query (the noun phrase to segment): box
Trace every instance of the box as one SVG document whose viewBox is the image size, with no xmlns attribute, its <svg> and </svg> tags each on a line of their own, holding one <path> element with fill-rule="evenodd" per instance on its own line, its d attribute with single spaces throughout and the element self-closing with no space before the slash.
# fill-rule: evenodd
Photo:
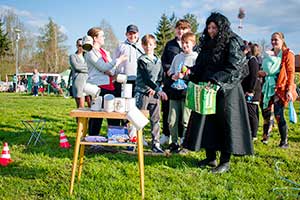
<svg viewBox="0 0 300 200">
<path fill-rule="evenodd" d="M 189 82 L 187 90 L 186 100 L 185 102 L 185 106 L 198 113 L 205 115 L 211 114 L 215 114 L 216 112 L 216 97 L 217 91 L 220 87 L 214 84 L 210 84 L 203 82 L 199 82 L 199 84 L 196 84 L 192 82 Z"/>
<path fill-rule="evenodd" d="M 108 139 L 108 143 L 127 143 L 129 140 L 128 129 L 126 127 L 116 126 L 108 126 L 108 131 L 107 135 Z"/>
</svg>

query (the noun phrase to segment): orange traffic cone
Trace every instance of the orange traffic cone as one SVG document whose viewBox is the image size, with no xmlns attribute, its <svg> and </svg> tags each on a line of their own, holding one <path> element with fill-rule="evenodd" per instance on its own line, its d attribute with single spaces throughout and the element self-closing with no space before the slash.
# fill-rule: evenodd
<svg viewBox="0 0 300 200">
<path fill-rule="evenodd" d="M 5 141 L 4 146 L 2 152 L 1 158 L 0 159 L 0 163 L 2 166 L 6 166 L 12 162 L 13 162 L 11 159 L 9 150 L 8 145 Z"/>
<path fill-rule="evenodd" d="M 63 148 L 70 148 L 71 146 L 68 141 L 66 136 L 65 135 L 63 130 L 60 130 L 60 147 Z"/>
</svg>

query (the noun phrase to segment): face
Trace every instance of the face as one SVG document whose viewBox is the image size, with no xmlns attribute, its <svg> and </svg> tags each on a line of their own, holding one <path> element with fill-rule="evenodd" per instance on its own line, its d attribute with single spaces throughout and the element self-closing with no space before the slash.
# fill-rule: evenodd
<svg viewBox="0 0 300 200">
<path fill-rule="evenodd" d="M 190 40 L 186 40 L 188 41 L 181 41 L 182 45 L 182 50 L 183 48 L 184 53 L 188 54 L 192 52 L 193 50 L 194 44 L 195 43 Z"/>
<path fill-rule="evenodd" d="M 76 45 L 78 51 L 82 51 L 83 50 L 82 45 L 82 40 L 79 40 Z"/>
<path fill-rule="evenodd" d="M 215 38 L 218 32 L 218 28 L 216 24 L 214 22 L 210 22 L 207 28 L 208 33 L 211 39 L 212 37 L 212 39 Z"/>
<path fill-rule="evenodd" d="M 104 41 L 105 37 L 104 38 L 104 33 L 101 29 L 101 31 L 99 31 L 97 36 L 95 37 L 94 38 L 94 43 L 98 43 L 100 46 L 104 45 Z"/>
<path fill-rule="evenodd" d="M 137 32 L 127 32 L 126 35 L 127 38 L 130 43 L 136 43 L 139 37 L 139 33 Z"/>
<path fill-rule="evenodd" d="M 154 53 L 154 49 L 156 48 L 156 45 L 155 40 L 151 39 L 149 39 L 147 45 L 142 45 L 143 48 L 146 54 L 151 55 L 155 54 Z"/>
<path fill-rule="evenodd" d="M 274 49 L 282 49 L 283 43 L 284 42 L 278 34 L 274 34 L 273 36 L 272 34 L 271 43 Z"/>
<path fill-rule="evenodd" d="M 188 28 L 177 27 L 175 30 L 175 34 L 178 39 L 181 40 L 182 35 L 185 33 L 189 32 L 191 30 Z"/>
</svg>

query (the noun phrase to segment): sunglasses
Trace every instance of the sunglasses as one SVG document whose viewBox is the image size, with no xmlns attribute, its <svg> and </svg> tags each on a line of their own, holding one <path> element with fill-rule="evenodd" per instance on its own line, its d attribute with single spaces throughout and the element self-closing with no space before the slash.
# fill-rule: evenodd
<svg viewBox="0 0 300 200">
<path fill-rule="evenodd" d="M 82 45 L 80 44 L 76 45 L 79 47 L 82 47 Z"/>
</svg>

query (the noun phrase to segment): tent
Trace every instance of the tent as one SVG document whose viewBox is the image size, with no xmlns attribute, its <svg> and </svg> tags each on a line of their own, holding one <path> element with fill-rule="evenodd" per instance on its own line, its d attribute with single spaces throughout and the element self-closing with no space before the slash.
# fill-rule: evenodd
<svg viewBox="0 0 300 200">
<path fill-rule="evenodd" d="M 69 76 L 71 72 L 71 69 L 68 69 L 60 73 L 61 78 L 64 79 L 65 83 L 68 84 Z"/>
</svg>

